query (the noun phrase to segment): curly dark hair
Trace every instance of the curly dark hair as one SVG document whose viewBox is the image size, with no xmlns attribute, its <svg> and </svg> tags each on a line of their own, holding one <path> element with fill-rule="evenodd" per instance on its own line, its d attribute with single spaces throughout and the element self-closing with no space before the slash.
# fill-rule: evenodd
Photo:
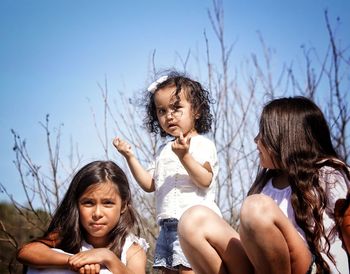
<svg viewBox="0 0 350 274">
<path fill-rule="evenodd" d="M 260 120 L 259 133 L 259 138 L 272 157 L 276 169 L 268 169 L 264 168 L 260 170 L 254 183 L 250 189 L 248 195 L 260 192 L 269 179 L 281 172 L 287 173 L 292 192 L 291 203 L 294 210 L 296 222 L 304 232 L 311 252 L 315 255 L 315 260 L 317 267 L 317 273 L 330 273 L 330 267 L 322 257 L 321 253 L 322 249 L 321 238 L 326 239 L 326 247 L 324 251 L 333 263 L 334 259 L 329 252 L 330 246 L 329 237 L 326 233 L 323 223 L 323 213 L 327 205 L 327 199 L 326 194 L 320 183 L 320 169 L 324 166 L 330 166 L 336 170 L 340 170 L 349 178 L 349 173 L 346 165 L 338 156 L 332 144 L 328 125 L 319 107 L 312 101 L 304 97 L 291 97 L 273 100 L 264 107 Z"/>
<path fill-rule="evenodd" d="M 195 122 L 195 129 L 200 134 L 210 132 L 212 121 L 212 115 L 210 111 L 210 105 L 212 101 L 209 91 L 205 90 L 200 83 L 191 79 L 184 74 L 174 71 L 167 72 L 167 79 L 157 85 L 154 92 L 146 91 L 145 101 L 144 104 L 146 112 L 146 116 L 144 120 L 146 126 L 149 132 L 156 134 L 160 133 L 161 137 L 171 136 L 163 130 L 160 125 L 157 116 L 156 107 L 154 101 L 154 95 L 158 90 L 169 86 L 173 86 L 176 88 L 174 93 L 175 101 L 175 105 L 179 103 L 181 90 L 183 91 L 186 98 L 190 103 L 193 111 L 196 113 Z"/>
</svg>

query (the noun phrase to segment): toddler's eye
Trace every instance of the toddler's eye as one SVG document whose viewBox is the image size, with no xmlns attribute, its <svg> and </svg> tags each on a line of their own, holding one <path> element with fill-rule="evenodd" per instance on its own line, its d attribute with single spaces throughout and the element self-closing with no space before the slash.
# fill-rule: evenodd
<svg viewBox="0 0 350 274">
<path fill-rule="evenodd" d="M 166 111 L 163 109 L 158 109 L 158 114 L 161 115 L 165 115 Z"/>
</svg>

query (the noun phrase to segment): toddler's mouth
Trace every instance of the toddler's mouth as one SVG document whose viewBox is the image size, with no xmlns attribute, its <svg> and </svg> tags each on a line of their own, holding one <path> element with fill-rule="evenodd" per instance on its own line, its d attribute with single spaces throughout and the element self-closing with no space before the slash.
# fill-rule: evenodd
<svg viewBox="0 0 350 274">
<path fill-rule="evenodd" d="M 175 124 L 169 124 L 168 127 L 169 129 L 173 129 L 174 128 L 178 126 Z"/>
</svg>

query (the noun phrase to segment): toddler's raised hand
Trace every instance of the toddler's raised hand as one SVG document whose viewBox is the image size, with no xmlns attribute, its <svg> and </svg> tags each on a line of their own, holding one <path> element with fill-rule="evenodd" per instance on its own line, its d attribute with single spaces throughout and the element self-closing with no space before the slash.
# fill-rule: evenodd
<svg viewBox="0 0 350 274">
<path fill-rule="evenodd" d="M 180 158 L 183 158 L 185 154 L 189 152 L 191 137 L 191 135 L 189 134 L 185 137 L 184 137 L 182 132 L 180 132 L 180 134 L 178 138 L 176 138 L 172 145 L 172 149 L 176 155 Z"/>
<path fill-rule="evenodd" d="M 118 151 L 120 153 L 126 158 L 127 158 L 134 155 L 130 145 L 126 142 L 122 140 L 118 137 L 117 137 L 113 140 L 113 144 Z"/>
</svg>

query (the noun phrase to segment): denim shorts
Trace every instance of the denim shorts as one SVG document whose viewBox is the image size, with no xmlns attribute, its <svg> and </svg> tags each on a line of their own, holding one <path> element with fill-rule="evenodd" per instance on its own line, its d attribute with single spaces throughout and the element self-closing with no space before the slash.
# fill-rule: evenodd
<svg viewBox="0 0 350 274">
<path fill-rule="evenodd" d="M 168 219 L 163 219 L 159 221 L 160 227 L 160 232 L 159 236 L 157 240 L 153 268 L 166 268 L 172 270 L 178 270 L 181 265 L 188 268 L 192 268 L 184 255 L 180 245 L 177 230 L 178 220 L 174 218 Z"/>
</svg>

